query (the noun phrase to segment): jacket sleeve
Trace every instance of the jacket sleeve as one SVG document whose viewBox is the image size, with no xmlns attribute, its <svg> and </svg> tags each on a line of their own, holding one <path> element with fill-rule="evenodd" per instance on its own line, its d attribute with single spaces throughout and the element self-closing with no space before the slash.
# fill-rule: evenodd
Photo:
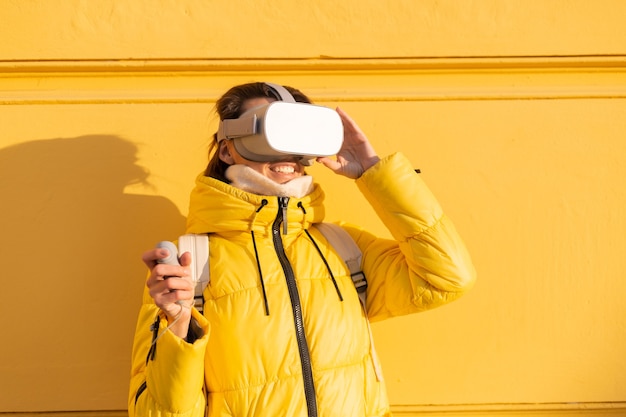
<svg viewBox="0 0 626 417">
<path fill-rule="evenodd" d="M 164 315 L 154 303 L 146 290 L 143 296 L 143 303 L 140 310 L 134 339 L 128 409 L 130 417 L 156 416 L 172 416 L 200 417 L 204 416 L 206 402 L 203 392 L 205 351 L 209 334 L 208 321 L 196 310 L 192 309 L 192 316 L 201 329 L 201 336 L 192 343 L 188 343 L 167 330 L 167 321 Z M 159 335 L 157 342 L 153 345 L 154 335 Z"/>
<path fill-rule="evenodd" d="M 457 299 L 473 286 L 476 274 L 468 252 L 450 219 L 444 214 L 438 202 L 403 154 L 397 153 L 383 159 L 364 173 L 357 181 L 357 185 L 392 235 L 394 240 L 378 238 L 359 228 L 343 225 L 353 237 L 363 252 L 363 270 L 368 281 L 367 300 L 368 317 L 372 321 L 418 312 L 437 307 Z"/>
</svg>

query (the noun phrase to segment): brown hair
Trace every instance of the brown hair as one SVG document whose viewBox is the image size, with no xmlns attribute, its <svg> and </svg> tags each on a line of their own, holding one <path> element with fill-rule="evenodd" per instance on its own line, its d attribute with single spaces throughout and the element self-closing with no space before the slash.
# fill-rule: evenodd
<svg viewBox="0 0 626 417">
<path fill-rule="evenodd" d="M 246 100 L 265 97 L 276 99 L 281 99 L 271 87 L 262 82 L 254 82 L 235 86 L 230 89 L 216 101 L 216 112 L 221 120 L 238 118 L 241 114 L 241 110 L 243 105 Z M 205 171 L 204 175 L 226 182 L 230 182 L 225 178 L 225 172 L 229 165 L 219 158 L 219 144 L 217 140 L 217 132 L 213 136 L 213 140 L 209 146 L 209 162 Z M 297 102 L 311 103 L 310 99 L 300 91 L 292 87 L 284 86 L 291 94 Z"/>
</svg>

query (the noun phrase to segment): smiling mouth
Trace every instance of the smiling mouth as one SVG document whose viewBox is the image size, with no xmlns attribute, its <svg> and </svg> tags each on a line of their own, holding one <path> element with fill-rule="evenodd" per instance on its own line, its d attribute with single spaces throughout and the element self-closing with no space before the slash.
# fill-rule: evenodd
<svg viewBox="0 0 626 417">
<path fill-rule="evenodd" d="M 278 167 L 273 167 L 272 166 L 271 171 L 284 174 L 291 174 L 295 172 L 295 168 L 292 166 L 276 166 Z"/>
</svg>

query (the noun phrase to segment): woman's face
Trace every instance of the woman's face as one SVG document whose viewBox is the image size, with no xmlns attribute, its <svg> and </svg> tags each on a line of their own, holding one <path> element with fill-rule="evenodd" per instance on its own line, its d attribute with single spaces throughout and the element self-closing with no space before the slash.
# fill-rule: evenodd
<svg viewBox="0 0 626 417">
<path fill-rule="evenodd" d="M 304 167 L 297 158 L 286 156 L 284 160 L 271 162 L 257 162 L 248 160 L 242 157 L 236 150 L 231 140 L 224 140 L 220 143 L 219 154 L 220 159 L 229 165 L 240 164 L 248 166 L 257 172 L 274 181 L 281 184 L 285 183 L 293 179 L 304 175 Z M 243 113 L 252 108 L 267 104 L 275 100 L 268 98 L 255 98 L 244 101 L 241 111 Z"/>
</svg>

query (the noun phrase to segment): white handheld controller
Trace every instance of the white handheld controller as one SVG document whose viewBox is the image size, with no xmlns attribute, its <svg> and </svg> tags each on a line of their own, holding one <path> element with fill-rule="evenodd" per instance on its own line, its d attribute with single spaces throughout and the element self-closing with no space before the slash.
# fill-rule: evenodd
<svg viewBox="0 0 626 417">
<path fill-rule="evenodd" d="M 173 242 L 167 241 L 161 241 L 155 246 L 158 248 L 163 248 L 168 250 L 169 254 L 166 258 L 158 259 L 157 263 L 169 264 L 170 265 L 180 265 L 178 258 L 178 250 L 176 246 Z"/>
</svg>

